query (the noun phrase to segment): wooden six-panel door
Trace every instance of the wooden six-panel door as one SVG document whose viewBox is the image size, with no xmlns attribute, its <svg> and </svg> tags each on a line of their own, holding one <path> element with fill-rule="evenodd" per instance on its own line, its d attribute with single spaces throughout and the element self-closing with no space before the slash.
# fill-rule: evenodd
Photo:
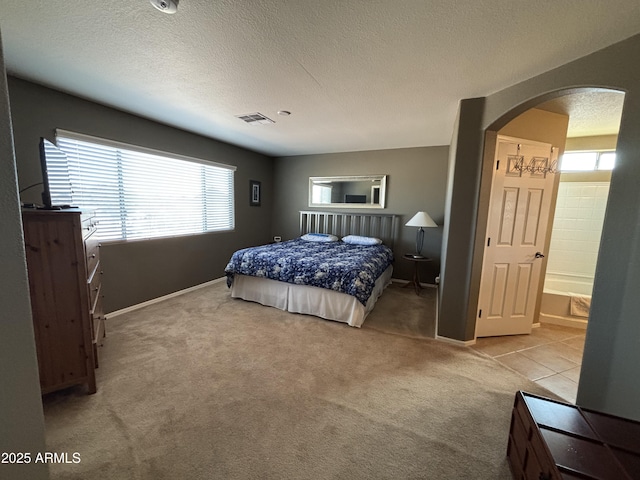
<svg viewBox="0 0 640 480">
<path fill-rule="evenodd" d="M 541 278 L 541 268 L 553 190 L 554 174 L 543 172 L 544 166 L 550 166 L 555 160 L 552 145 L 502 137 L 498 137 L 495 159 L 490 209 L 480 290 L 478 316 L 476 324 L 476 337 L 531 333 L 538 289 Z"/>
</svg>

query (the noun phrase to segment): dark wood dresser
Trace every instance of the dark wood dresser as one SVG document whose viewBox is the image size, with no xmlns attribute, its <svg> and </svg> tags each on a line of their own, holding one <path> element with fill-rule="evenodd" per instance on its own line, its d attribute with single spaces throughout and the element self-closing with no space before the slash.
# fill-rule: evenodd
<svg viewBox="0 0 640 480">
<path fill-rule="evenodd" d="M 640 422 L 605 414 L 522 392 L 517 392 L 512 414 L 507 453 L 513 477 L 517 479 L 553 480 L 568 479 L 588 479 L 615 480 L 640 479 Z"/>
<path fill-rule="evenodd" d="M 96 393 L 95 369 L 98 358 L 98 345 L 104 335 L 104 316 L 102 312 L 101 271 L 99 255 L 99 244 L 95 239 L 95 221 L 93 215 L 76 209 L 58 210 L 24 210 L 22 214 L 27 265 L 41 388 L 43 394 L 80 384 L 86 384 L 88 393 Z"/>
</svg>

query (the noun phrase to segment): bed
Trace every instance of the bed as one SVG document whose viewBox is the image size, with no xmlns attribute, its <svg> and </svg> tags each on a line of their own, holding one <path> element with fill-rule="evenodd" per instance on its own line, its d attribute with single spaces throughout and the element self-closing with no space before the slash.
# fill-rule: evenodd
<svg viewBox="0 0 640 480">
<path fill-rule="evenodd" d="M 290 312 L 306 314 L 345 323 L 354 327 L 361 326 L 385 288 L 390 284 L 393 270 L 393 247 L 397 232 L 398 221 L 396 215 L 388 215 L 301 211 L 300 216 L 300 237 L 293 240 L 239 250 L 233 254 L 225 270 L 232 297 L 256 302 Z M 382 244 L 364 245 L 347 243 L 341 240 L 348 236 L 358 243 L 373 238 L 381 239 Z M 315 236 L 322 240 L 330 236 L 336 237 L 338 241 L 309 241 Z"/>
</svg>

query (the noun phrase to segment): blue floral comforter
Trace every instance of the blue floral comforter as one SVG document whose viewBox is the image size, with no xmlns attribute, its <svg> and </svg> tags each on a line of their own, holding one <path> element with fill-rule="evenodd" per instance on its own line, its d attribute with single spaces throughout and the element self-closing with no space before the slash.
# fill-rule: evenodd
<svg viewBox="0 0 640 480">
<path fill-rule="evenodd" d="M 311 242 L 299 239 L 239 250 L 233 254 L 225 270 L 228 287 L 232 285 L 234 273 L 267 278 L 284 282 L 308 285 L 330 289 L 354 296 L 365 306 L 372 292 L 375 281 L 393 261 L 393 252 L 385 245 L 366 246 L 354 245 L 341 242 Z"/>
</svg>

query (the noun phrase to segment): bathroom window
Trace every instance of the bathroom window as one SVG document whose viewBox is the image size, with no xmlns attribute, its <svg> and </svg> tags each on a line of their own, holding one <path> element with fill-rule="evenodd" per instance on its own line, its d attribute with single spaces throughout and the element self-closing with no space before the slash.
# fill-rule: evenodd
<svg viewBox="0 0 640 480">
<path fill-rule="evenodd" d="M 600 152 L 598 158 L 597 170 L 611 170 L 615 167 L 616 153 L 614 152 Z"/>
<path fill-rule="evenodd" d="M 586 152 L 567 152 L 562 157 L 560 169 L 562 171 L 582 171 L 605 170 L 611 170 L 614 168 L 616 155 L 615 151 L 606 151 L 600 152 L 594 151 Z"/>
</svg>

